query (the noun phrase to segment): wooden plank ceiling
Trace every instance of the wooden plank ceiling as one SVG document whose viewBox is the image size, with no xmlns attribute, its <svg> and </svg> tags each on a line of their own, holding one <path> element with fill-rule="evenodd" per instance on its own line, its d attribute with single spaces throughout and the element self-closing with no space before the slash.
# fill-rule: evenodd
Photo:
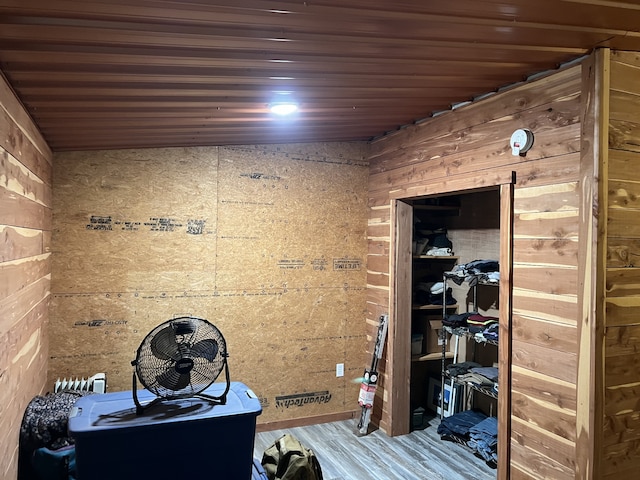
<svg viewBox="0 0 640 480">
<path fill-rule="evenodd" d="M 581 56 L 600 46 L 640 51 L 640 5 L 635 1 L 575 0 L 295 0 L 0 0 L 0 68 L 28 109 L 54 151 L 78 149 L 367 140 L 502 87 Z M 278 118 L 268 111 L 269 103 L 288 97 L 300 103 L 300 111 L 289 119 Z"/>
</svg>

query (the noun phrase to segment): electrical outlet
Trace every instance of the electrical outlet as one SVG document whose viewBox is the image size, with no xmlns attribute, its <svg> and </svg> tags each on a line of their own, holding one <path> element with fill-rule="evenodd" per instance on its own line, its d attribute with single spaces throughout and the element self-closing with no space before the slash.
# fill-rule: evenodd
<svg viewBox="0 0 640 480">
<path fill-rule="evenodd" d="M 344 375 L 344 365 L 343 363 L 339 363 L 337 364 L 336 365 L 336 377 L 343 377 Z"/>
</svg>

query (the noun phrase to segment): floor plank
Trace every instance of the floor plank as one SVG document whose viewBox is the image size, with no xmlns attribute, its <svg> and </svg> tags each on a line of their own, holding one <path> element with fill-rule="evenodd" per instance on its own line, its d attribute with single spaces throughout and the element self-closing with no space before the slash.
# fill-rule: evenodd
<svg viewBox="0 0 640 480">
<path fill-rule="evenodd" d="M 254 456 L 260 460 L 263 452 L 278 438 L 286 433 L 290 433 L 299 439 L 301 443 L 315 452 L 323 471 L 324 480 L 492 480 L 496 478 L 496 470 L 491 468 L 464 446 L 441 440 L 436 431 L 440 420 L 436 417 L 428 419 L 425 428 L 406 435 L 395 437 L 388 437 L 384 432 L 377 430 L 361 438 L 355 434 L 355 421 L 351 420 L 257 433 L 255 440 Z"/>
</svg>

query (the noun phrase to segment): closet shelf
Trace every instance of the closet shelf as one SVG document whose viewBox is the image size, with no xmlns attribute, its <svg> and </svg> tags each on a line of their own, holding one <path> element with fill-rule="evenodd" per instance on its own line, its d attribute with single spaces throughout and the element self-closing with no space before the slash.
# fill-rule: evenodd
<svg viewBox="0 0 640 480">
<path fill-rule="evenodd" d="M 443 308 L 443 305 L 436 305 L 429 304 L 425 305 L 413 305 L 412 308 L 414 310 L 432 310 L 436 311 L 441 312 Z M 446 305 L 447 310 L 448 309 L 454 309 L 458 308 L 458 304 L 454 304 L 450 305 Z"/>
<path fill-rule="evenodd" d="M 418 355 L 414 355 L 410 358 L 412 362 L 418 362 L 438 360 L 442 359 L 442 352 L 435 352 L 433 353 L 424 354 Z M 454 358 L 454 352 L 445 352 L 445 358 L 450 359 Z"/>
<path fill-rule="evenodd" d="M 416 259 L 437 260 L 439 260 L 458 261 L 460 257 L 456 256 L 440 255 L 414 255 L 413 258 Z"/>
</svg>

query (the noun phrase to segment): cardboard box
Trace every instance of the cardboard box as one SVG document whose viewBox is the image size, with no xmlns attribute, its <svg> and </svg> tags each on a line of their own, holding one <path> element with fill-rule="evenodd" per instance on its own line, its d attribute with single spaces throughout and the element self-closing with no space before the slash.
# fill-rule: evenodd
<svg viewBox="0 0 640 480">
<path fill-rule="evenodd" d="M 429 330 L 427 333 L 427 353 L 438 353 L 442 351 L 442 345 L 441 341 L 439 337 L 440 332 L 443 326 L 441 320 L 429 320 Z"/>
<path fill-rule="evenodd" d="M 413 334 L 411 340 L 411 354 L 414 355 L 421 355 L 423 352 L 423 347 L 424 339 L 422 334 Z"/>
</svg>

